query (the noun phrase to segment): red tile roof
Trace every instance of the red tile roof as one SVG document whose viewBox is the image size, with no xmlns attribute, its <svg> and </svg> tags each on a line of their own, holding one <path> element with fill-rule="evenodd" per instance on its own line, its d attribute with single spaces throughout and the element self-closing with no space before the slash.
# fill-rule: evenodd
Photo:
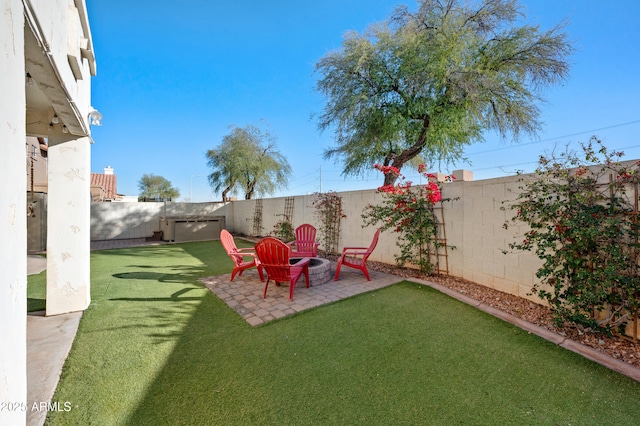
<svg viewBox="0 0 640 426">
<path fill-rule="evenodd" d="M 101 187 L 104 191 L 104 200 L 115 200 L 118 196 L 117 191 L 116 174 L 103 174 L 91 173 L 91 187 L 97 186 Z"/>
</svg>

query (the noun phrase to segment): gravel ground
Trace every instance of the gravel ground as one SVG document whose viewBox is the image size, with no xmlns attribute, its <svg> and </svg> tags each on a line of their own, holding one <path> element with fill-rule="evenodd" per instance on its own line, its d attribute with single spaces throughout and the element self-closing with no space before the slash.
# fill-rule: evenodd
<svg viewBox="0 0 640 426">
<path fill-rule="evenodd" d="M 606 353 L 615 358 L 626 362 L 640 368 L 640 344 L 625 337 L 617 336 L 610 337 L 567 325 L 560 329 L 554 326 L 550 309 L 546 307 L 520 297 L 501 292 L 463 279 L 444 275 L 420 276 L 419 272 L 413 269 L 405 268 L 378 262 L 367 261 L 367 265 L 373 270 L 392 274 L 407 278 L 419 278 L 436 283 L 454 290 L 466 296 L 539 326 L 552 330 L 572 340 Z"/>
</svg>

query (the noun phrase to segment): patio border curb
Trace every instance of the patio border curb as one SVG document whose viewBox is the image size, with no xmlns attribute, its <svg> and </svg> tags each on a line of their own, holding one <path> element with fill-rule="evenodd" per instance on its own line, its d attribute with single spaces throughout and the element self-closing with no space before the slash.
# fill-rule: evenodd
<svg viewBox="0 0 640 426">
<path fill-rule="evenodd" d="M 607 368 L 617 372 L 640 382 L 640 368 L 634 366 L 624 361 L 615 358 L 607 354 L 563 336 L 556 332 L 534 324 L 476 300 L 467 296 L 461 294 L 449 288 L 430 281 L 416 278 L 411 278 L 407 280 L 428 286 L 482 311 L 514 325 L 524 330 L 534 334 L 563 348 L 578 354 Z"/>
</svg>

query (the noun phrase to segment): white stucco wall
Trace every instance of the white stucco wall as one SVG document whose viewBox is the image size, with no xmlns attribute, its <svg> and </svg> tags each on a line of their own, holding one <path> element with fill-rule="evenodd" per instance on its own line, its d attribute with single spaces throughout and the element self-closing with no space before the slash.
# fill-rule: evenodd
<svg viewBox="0 0 640 426">
<path fill-rule="evenodd" d="M 66 230 L 55 230 L 48 240 L 52 244 L 47 267 L 55 272 L 46 278 L 53 288 L 70 284 L 78 294 L 89 295 L 89 185 L 75 183 L 69 184 L 68 176 L 84 176 L 90 160 L 88 113 L 90 109 L 91 76 L 95 74 L 95 64 L 84 0 L 5 0 L 0 3 L 0 175 L 4 184 L 0 201 L 0 268 L 1 272 L 0 294 L 0 425 L 25 424 L 27 407 L 26 318 L 27 246 L 26 201 L 27 190 L 25 169 L 26 161 L 25 141 L 27 136 L 49 137 L 50 153 L 59 158 L 53 168 L 66 174 L 66 178 L 55 177 L 49 181 L 49 204 L 54 206 L 54 223 L 49 223 L 48 230 L 60 225 Z M 56 306 L 66 305 L 64 311 L 83 309 L 89 303 L 83 295 L 81 304 L 76 303 L 77 297 L 61 297 L 53 292 L 46 302 Z M 62 150 L 65 146 L 76 150 L 76 154 L 62 159 L 66 164 L 60 164 Z M 54 113 L 60 118 L 60 124 L 52 127 L 48 124 Z M 27 72 L 31 77 L 29 85 L 25 84 Z"/>
<path fill-rule="evenodd" d="M 26 135 L 25 108 L 26 103 L 24 85 L 25 81 L 24 66 L 23 10 L 21 0 L 6 0 L 1 3 L 0 10 L 0 113 L 0 174 L 4 183 L 0 200 L 0 233 L 2 240 L 0 247 L 0 359 L 0 403 L 27 404 L 26 362 L 26 203 L 25 142 Z M 6 410 L 4 404 L 0 414 L 0 425 L 25 424 L 26 415 L 19 405 Z"/>
<path fill-rule="evenodd" d="M 86 137 L 64 143 L 51 145 L 48 152 L 48 201 L 47 256 L 47 294 L 46 315 L 54 315 L 87 309 L 90 302 L 90 207 L 91 200 L 90 191 L 90 139 Z"/>
<path fill-rule="evenodd" d="M 224 203 L 188 203 L 136 202 L 132 203 L 124 202 L 111 203 L 107 202 L 93 202 L 91 206 L 91 240 L 127 239 L 132 238 L 144 238 L 153 236 L 154 232 L 160 230 L 160 218 L 167 216 L 181 216 L 185 215 L 200 216 L 224 216 Z"/>
</svg>

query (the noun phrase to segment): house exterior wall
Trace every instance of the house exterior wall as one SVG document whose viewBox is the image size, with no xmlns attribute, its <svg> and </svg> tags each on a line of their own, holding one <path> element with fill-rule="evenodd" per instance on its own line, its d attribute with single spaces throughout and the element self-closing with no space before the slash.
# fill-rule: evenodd
<svg viewBox="0 0 640 426">
<path fill-rule="evenodd" d="M 34 36 L 42 44 L 48 47 L 43 57 L 34 55 L 27 65 L 28 69 L 37 68 L 30 63 L 41 64 L 44 69 L 50 68 L 55 77 L 57 86 L 54 91 L 38 81 L 49 77 L 38 75 L 34 76 L 45 96 L 49 97 L 60 122 L 48 131 L 48 221 L 56 226 L 47 226 L 47 316 L 83 310 L 90 304 L 90 170 L 91 140 L 88 114 L 91 108 L 90 85 L 95 66 L 92 56 L 91 50 L 89 29 L 84 1 L 52 1 L 39 0 L 29 2 L 29 11 L 35 15 L 29 18 L 32 26 L 42 31 Z M 63 125 L 67 127 L 66 134 L 62 129 Z"/>
<path fill-rule="evenodd" d="M 2 240 L 0 247 L 0 269 L 2 273 L 0 284 L 0 340 L 0 401 L 22 403 L 27 401 L 26 360 L 26 272 L 27 265 L 26 254 L 26 175 L 24 171 L 26 124 L 25 116 L 26 100 L 24 86 L 25 77 L 23 5 L 21 0 L 8 0 L 2 2 L 0 9 L 0 91 L 0 153 L 0 172 L 4 181 L 12 184 L 4 185 L 0 199 L 0 233 Z M 0 411 L 0 424 L 25 424 L 26 414 L 21 410 L 4 410 Z"/>
<path fill-rule="evenodd" d="M 48 177 L 49 187 L 47 212 L 49 222 L 55 225 L 47 227 L 47 269 L 46 310 L 47 316 L 83 310 L 90 305 L 90 193 L 89 189 L 90 175 L 90 139 L 86 137 L 51 146 L 49 150 L 49 168 Z"/>
<path fill-rule="evenodd" d="M 48 181 L 49 198 L 48 202 L 49 214 L 64 231 L 48 237 L 48 268 L 55 273 L 47 274 L 47 287 L 70 286 L 84 294 L 89 295 L 89 180 L 84 178 L 84 170 L 89 163 L 90 129 L 88 119 L 90 108 L 91 75 L 95 75 L 95 61 L 84 0 L 4 0 L 0 7 L 0 115 L 0 143 L 2 147 L 0 158 L 0 175 L 7 183 L 0 201 L 0 230 L 3 240 L 0 250 L 0 266 L 2 273 L 0 284 L 0 342 L 0 402 L 17 404 L 18 409 L 0 409 L 0 424 L 25 424 L 27 403 L 26 344 L 27 185 L 25 169 L 25 141 L 27 136 L 49 138 L 49 155 L 52 145 L 56 145 L 55 161 L 48 160 L 49 170 L 53 169 L 57 175 Z M 77 304 L 77 298 L 64 299 L 54 292 L 47 301 L 47 315 L 82 309 L 88 304 L 85 297 Z M 58 172 L 74 175 L 79 179 L 70 184 L 68 177 L 60 180 Z M 65 147 L 76 151 L 73 156 L 62 155 Z M 59 117 L 59 124 L 49 126 L 54 113 Z M 74 272 L 64 263 L 71 258 Z M 68 243 L 57 239 L 71 237 Z M 58 160 L 71 161 L 62 165 Z M 50 313 L 49 302 L 55 309 Z"/>
</svg>

